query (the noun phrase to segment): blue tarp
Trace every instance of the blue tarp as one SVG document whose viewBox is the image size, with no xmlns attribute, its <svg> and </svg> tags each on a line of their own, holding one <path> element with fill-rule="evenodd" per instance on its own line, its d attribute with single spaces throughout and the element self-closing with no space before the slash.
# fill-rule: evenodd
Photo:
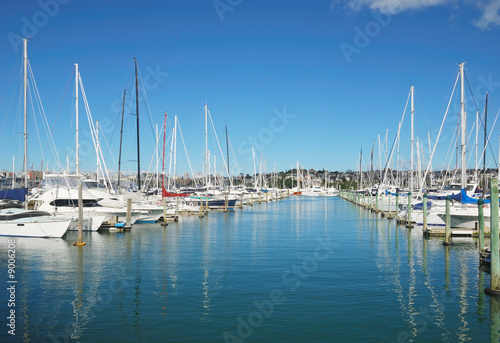
<svg viewBox="0 0 500 343">
<path fill-rule="evenodd" d="M 465 204 L 477 204 L 477 203 L 479 199 L 469 197 L 466 193 L 465 189 L 462 189 L 461 193 L 462 197 L 462 198 L 461 202 Z M 490 203 L 490 199 L 484 199 L 485 204 Z"/>
<path fill-rule="evenodd" d="M 4 190 L 0 191 L 0 199 L 17 200 L 23 202 L 25 201 L 25 198 L 28 192 L 28 188 L 21 188 L 19 189 L 14 189 Z"/>
<path fill-rule="evenodd" d="M 453 200 L 461 202 L 462 198 L 462 192 L 450 195 L 450 200 Z M 446 197 L 448 196 L 438 196 L 428 195 L 428 199 L 431 200 L 446 200 Z"/>
</svg>

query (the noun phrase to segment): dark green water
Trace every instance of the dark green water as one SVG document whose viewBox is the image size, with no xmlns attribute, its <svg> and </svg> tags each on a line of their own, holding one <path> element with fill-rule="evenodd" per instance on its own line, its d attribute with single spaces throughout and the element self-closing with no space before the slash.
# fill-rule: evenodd
<svg viewBox="0 0 500 343">
<path fill-rule="evenodd" d="M 337 342 L 498 342 L 500 325 L 499 302 L 484 295 L 483 288 L 489 285 L 489 275 L 478 269 L 477 241 L 470 239 L 457 240 L 455 246 L 445 248 L 439 239 L 424 239 L 420 227 L 410 231 L 338 198 L 291 198 L 280 202 L 259 205 L 232 213 L 211 213 L 205 218 L 185 217 L 165 228 L 158 225 L 137 225 L 128 233 L 84 233 L 85 248 L 73 247 L 77 232 L 68 233 L 63 239 L 15 239 L 16 251 L 16 319 L 15 336 L 10 335 L 6 318 L 9 314 L 7 237 L 0 237 L 0 342 Z"/>
</svg>

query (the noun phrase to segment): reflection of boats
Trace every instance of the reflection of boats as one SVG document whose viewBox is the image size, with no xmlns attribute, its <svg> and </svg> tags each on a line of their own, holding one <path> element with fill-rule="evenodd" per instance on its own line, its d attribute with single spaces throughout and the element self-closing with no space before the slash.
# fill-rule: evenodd
<svg viewBox="0 0 500 343">
<path fill-rule="evenodd" d="M 27 210 L 15 208 L 6 209 L 0 210 L 0 235 L 3 236 L 40 237 L 48 237 L 61 238 L 66 232 L 70 224 L 70 220 L 63 217 L 55 216 L 51 216 L 47 211 Z"/>
</svg>

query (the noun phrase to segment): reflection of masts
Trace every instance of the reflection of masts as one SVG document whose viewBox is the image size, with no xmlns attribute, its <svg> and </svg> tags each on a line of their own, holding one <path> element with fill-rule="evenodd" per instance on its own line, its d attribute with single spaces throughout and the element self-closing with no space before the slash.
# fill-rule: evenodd
<svg viewBox="0 0 500 343">
<path fill-rule="evenodd" d="M 468 285 L 467 272 L 469 271 L 467 267 L 467 263 L 462 260 L 460 264 L 460 276 L 459 299 L 460 311 L 457 316 L 459 317 L 461 322 L 462 322 L 462 326 L 457 329 L 461 332 L 457 335 L 461 341 L 467 341 L 467 334 L 469 330 L 469 324 L 466 320 L 466 315 L 468 311 L 468 301 L 467 303 L 468 297 L 467 293 Z"/>
<path fill-rule="evenodd" d="M 410 271 L 409 279 L 410 285 L 409 283 L 408 296 L 408 306 L 407 310 L 409 317 L 409 321 L 412 327 L 411 331 L 413 338 L 416 338 L 418 332 L 417 328 L 417 324 L 415 319 L 419 314 L 417 310 L 413 307 L 414 303 L 414 299 L 417 295 L 415 293 L 416 279 L 416 275 L 414 259 L 412 255 L 412 239 L 411 235 L 412 231 L 408 229 L 407 235 L 408 233 L 408 263 Z"/>
</svg>

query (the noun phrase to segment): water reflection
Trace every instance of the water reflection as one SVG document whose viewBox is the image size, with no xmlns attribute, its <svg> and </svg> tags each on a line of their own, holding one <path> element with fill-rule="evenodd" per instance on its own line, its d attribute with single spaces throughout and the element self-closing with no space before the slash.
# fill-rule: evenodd
<svg viewBox="0 0 500 343">
<path fill-rule="evenodd" d="M 490 297 L 490 332 L 489 339 L 490 337 L 490 342 L 499 342 L 500 340 L 500 299 L 496 297 Z"/>
</svg>

